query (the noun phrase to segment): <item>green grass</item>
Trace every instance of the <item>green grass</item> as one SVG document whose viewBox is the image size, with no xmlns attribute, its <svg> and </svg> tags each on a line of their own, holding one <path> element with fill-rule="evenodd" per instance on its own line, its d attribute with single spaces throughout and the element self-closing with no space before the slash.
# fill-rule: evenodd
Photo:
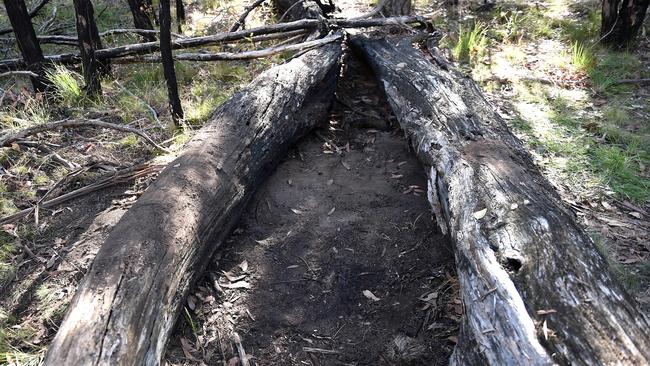
<svg viewBox="0 0 650 366">
<path fill-rule="evenodd" d="M 53 93 L 60 103 L 68 105 L 76 106 L 80 104 L 84 97 L 81 86 L 81 76 L 61 65 L 57 65 L 46 73 L 46 78 L 52 86 L 54 90 Z"/>
<path fill-rule="evenodd" d="M 602 174 L 607 184 L 616 192 L 625 197 L 637 202 L 644 202 L 650 200 L 650 180 L 642 176 L 639 168 L 641 164 L 650 165 L 650 156 L 633 146 L 625 148 L 621 148 L 617 146 L 603 146 L 594 148 L 591 154 L 593 163 L 594 170 L 598 173 Z"/>
<path fill-rule="evenodd" d="M 465 30 L 461 27 L 460 33 L 458 37 L 458 40 L 453 49 L 452 52 L 455 58 L 458 62 L 472 64 L 477 62 L 480 57 L 484 54 L 487 43 L 486 31 L 479 23 L 475 23 L 469 30 Z"/>
<path fill-rule="evenodd" d="M 572 44 L 571 52 L 571 56 L 572 63 L 577 70 L 582 71 L 586 73 L 590 72 L 594 68 L 596 64 L 596 60 L 592 48 L 588 46 L 583 43 L 577 41 Z"/>
</svg>

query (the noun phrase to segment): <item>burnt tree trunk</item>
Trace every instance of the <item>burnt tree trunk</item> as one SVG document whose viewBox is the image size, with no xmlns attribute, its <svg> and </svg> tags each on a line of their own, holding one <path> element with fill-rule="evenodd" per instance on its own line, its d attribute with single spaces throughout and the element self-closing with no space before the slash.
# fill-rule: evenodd
<svg viewBox="0 0 650 366">
<path fill-rule="evenodd" d="M 176 13 L 177 27 L 179 33 L 183 32 L 182 31 L 182 24 L 185 22 L 186 18 L 185 9 L 182 0 L 175 0 L 176 9 Z"/>
<path fill-rule="evenodd" d="M 318 123 L 325 121 L 333 98 L 341 50 L 339 42 L 310 51 L 286 64 L 272 68 L 258 77 L 246 88 L 234 96 L 215 113 L 209 123 L 190 141 L 182 154 L 168 166 L 111 231 L 76 293 L 45 359 L 45 365 L 156 365 L 160 363 L 169 336 L 191 284 L 202 272 L 217 247 L 226 240 L 242 211 L 256 189 L 272 171 L 289 146 Z"/>
<path fill-rule="evenodd" d="M 128 0 L 129 5 L 133 18 L 135 28 L 147 30 L 152 30 L 154 29 L 150 18 L 148 14 L 151 10 L 151 4 L 144 0 Z M 156 40 L 156 36 L 153 34 L 143 34 L 142 39 L 148 42 L 152 42 Z"/>
<path fill-rule="evenodd" d="M 28 13 L 30 19 L 36 16 L 40 11 L 50 0 L 42 0 L 37 4 L 36 4 L 32 10 Z M 3 35 L 8 34 L 12 32 L 12 28 L 2 28 L 4 29 L 0 29 L 0 35 Z"/>
<path fill-rule="evenodd" d="M 504 122 L 473 81 L 456 70 L 442 58 L 432 51 L 433 63 L 409 45 L 396 46 L 386 41 L 355 38 L 353 46 L 370 64 L 385 92 L 393 110 L 429 177 L 428 195 L 441 229 L 450 235 L 455 245 L 455 256 L 464 307 L 464 315 L 457 345 L 451 361 L 458 365 L 550 365 L 555 363 L 579 365 L 626 364 L 648 364 L 650 360 L 650 324 L 610 272 L 604 259 L 588 236 L 561 202 L 561 198 L 541 174 L 518 139 L 510 133 Z"/>
<path fill-rule="evenodd" d="M 101 43 L 94 18 L 94 12 L 92 4 L 90 0 L 73 0 L 75 10 L 77 34 L 78 36 L 78 43 L 82 60 L 82 66 L 85 84 L 85 90 L 88 95 L 95 96 L 101 95 L 100 65 L 95 56 L 96 50 L 101 48 Z M 104 69 L 108 68 L 108 60 L 105 60 Z"/>
<path fill-rule="evenodd" d="M 381 12 L 386 16 L 394 16 L 409 15 L 412 11 L 412 7 L 411 0 L 387 0 L 383 6 Z"/>
<path fill-rule="evenodd" d="M 171 21 L 170 0 L 160 0 L 160 49 L 164 74 L 166 82 L 171 113 L 174 124 L 178 127 L 183 116 L 183 112 L 180 99 L 178 93 L 178 88 L 171 44 Z"/>
<path fill-rule="evenodd" d="M 650 0 L 602 0 L 601 25 L 601 42 L 620 49 L 626 48 L 633 43 L 642 25 L 646 15 L 647 10 L 650 4 Z"/>
<path fill-rule="evenodd" d="M 20 50 L 23 59 L 28 70 L 33 72 L 39 76 L 30 78 L 35 92 L 44 92 L 47 88 L 47 84 L 44 75 L 44 68 L 45 60 L 34 30 L 29 13 L 23 0 L 4 0 L 4 4 Z"/>
</svg>

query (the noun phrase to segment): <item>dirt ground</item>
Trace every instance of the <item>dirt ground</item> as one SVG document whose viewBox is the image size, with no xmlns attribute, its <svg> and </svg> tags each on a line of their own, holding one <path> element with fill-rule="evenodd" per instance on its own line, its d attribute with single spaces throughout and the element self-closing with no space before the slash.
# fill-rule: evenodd
<svg viewBox="0 0 650 366">
<path fill-rule="evenodd" d="M 244 354 L 253 365 L 442 365 L 448 363 L 461 310 L 454 274 L 452 249 L 449 242 L 437 229 L 426 198 L 426 182 L 423 169 L 410 151 L 399 129 L 389 123 L 392 118 L 377 86 L 355 61 L 347 65 L 337 93 L 337 101 L 330 123 L 303 139 L 256 194 L 227 245 L 220 250 L 192 295 L 177 326 L 166 356 L 169 364 L 235 365 Z M 352 85 L 364 93 L 349 95 Z"/>
</svg>

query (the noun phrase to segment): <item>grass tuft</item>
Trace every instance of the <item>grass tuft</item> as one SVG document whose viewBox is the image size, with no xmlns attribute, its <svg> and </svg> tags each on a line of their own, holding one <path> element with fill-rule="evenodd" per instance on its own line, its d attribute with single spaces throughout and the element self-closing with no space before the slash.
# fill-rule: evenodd
<svg viewBox="0 0 650 366">
<path fill-rule="evenodd" d="M 583 43 L 578 42 L 574 42 L 571 49 L 572 53 L 572 58 L 571 58 L 573 66 L 578 70 L 587 73 L 591 71 L 596 65 L 596 59 L 592 48 L 587 46 Z"/>
<path fill-rule="evenodd" d="M 80 83 L 80 76 L 72 71 L 61 65 L 57 65 L 52 69 L 46 72 L 46 76 L 48 80 L 52 85 L 54 89 L 54 94 L 61 103 L 69 105 L 78 105 L 83 99 L 83 95 Z"/>
<path fill-rule="evenodd" d="M 469 31 L 464 30 L 461 28 L 458 41 L 454 47 L 452 52 L 457 61 L 461 63 L 467 63 L 471 64 L 476 62 L 485 52 L 487 45 L 487 39 L 485 29 L 480 24 L 475 23 Z"/>
</svg>

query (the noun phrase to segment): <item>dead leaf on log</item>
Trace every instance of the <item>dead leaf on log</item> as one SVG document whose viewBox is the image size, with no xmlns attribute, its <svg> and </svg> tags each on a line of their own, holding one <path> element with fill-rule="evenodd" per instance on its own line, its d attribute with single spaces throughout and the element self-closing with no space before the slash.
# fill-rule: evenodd
<svg viewBox="0 0 650 366">
<path fill-rule="evenodd" d="M 239 264 L 239 266 L 243 272 L 247 272 L 248 270 L 249 265 L 248 264 L 247 260 L 245 260 Z"/>
<path fill-rule="evenodd" d="M 233 283 L 229 283 L 225 284 L 223 283 L 219 283 L 219 286 L 231 289 L 237 289 L 241 288 L 250 289 L 251 287 L 250 283 L 249 283 L 246 281 L 240 281 Z"/>
<path fill-rule="evenodd" d="M 380 299 L 374 295 L 371 291 L 367 290 L 365 290 L 362 292 L 365 297 L 373 301 L 380 301 Z"/>
<path fill-rule="evenodd" d="M 475 219 L 479 220 L 486 216 L 487 210 L 487 208 L 486 208 L 475 212 L 474 213 L 473 215 Z"/>
</svg>

